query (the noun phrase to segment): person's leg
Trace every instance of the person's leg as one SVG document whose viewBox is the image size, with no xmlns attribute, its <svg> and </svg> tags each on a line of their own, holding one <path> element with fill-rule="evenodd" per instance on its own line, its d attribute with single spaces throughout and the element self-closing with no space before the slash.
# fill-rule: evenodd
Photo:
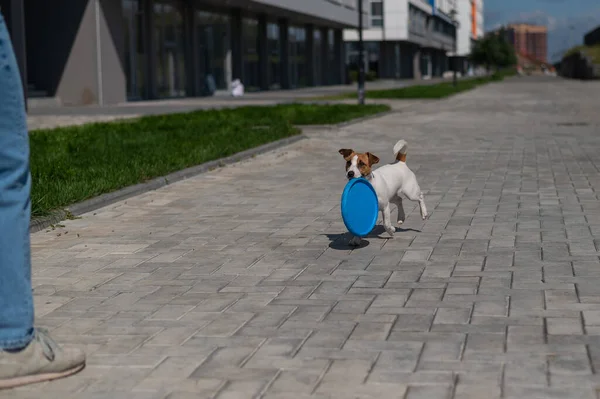
<svg viewBox="0 0 600 399">
<path fill-rule="evenodd" d="M 0 388 L 5 388 L 62 377 L 80 370 L 85 365 L 85 357 L 80 350 L 63 350 L 50 339 L 45 332 L 34 329 L 34 314 L 31 281 L 31 271 L 30 240 L 29 236 L 31 179 L 29 167 L 29 142 L 22 84 L 14 53 L 5 22 L 0 13 Z"/>
<path fill-rule="evenodd" d="M 29 145 L 23 94 L 20 76 L 5 23 L 0 15 L 0 227 L 0 292 L 0 349 L 16 349 L 23 348 L 32 340 L 34 331 L 33 327 L 34 315 L 31 280 L 29 224 L 30 216 L 30 196 L 31 182 L 29 168 Z"/>
</svg>

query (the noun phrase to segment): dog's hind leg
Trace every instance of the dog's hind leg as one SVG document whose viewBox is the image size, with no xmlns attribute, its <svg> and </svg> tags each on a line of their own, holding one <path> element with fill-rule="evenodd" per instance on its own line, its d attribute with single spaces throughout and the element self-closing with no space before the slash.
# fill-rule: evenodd
<svg viewBox="0 0 600 399">
<path fill-rule="evenodd" d="M 397 224 L 399 225 L 403 224 L 406 218 L 405 213 L 403 206 L 403 201 L 401 197 L 399 196 L 395 196 L 391 201 L 392 203 L 396 205 L 398 209 L 397 218 Z"/>
<path fill-rule="evenodd" d="M 428 214 L 426 206 L 424 201 L 424 197 L 422 193 L 419 193 L 418 201 L 419 201 L 420 212 L 423 220 L 424 220 L 427 218 Z"/>
<path fill-rule="evenodd" d="M 404 191 L 403 192 L 409 200 L 414 201 L 419 203 L 420 213 L 423 220 L 424 220 L 428 217 L 427 209 L 425 204 L 424 197 L 419 187 L 416 185 L 409 189 Z"/>
</svg>

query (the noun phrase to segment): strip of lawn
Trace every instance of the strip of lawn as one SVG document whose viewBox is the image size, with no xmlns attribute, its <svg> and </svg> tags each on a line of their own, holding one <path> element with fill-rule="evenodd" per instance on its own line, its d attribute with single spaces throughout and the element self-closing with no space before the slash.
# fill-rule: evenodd
<svg viewBox="0 0 600 399">
<path fill-rule="evenodd" d="M 254 106 L 216 110 L 208 110 L 158 116 L 147 116 L 137 119 L 34 131 L 30 132 L 32 188 L 32 216 L 37 217 L 47 215 L 53 211 L 93 197 L 190 167 L 221 158 L 274 141 L 299 134 L 300 130 L 293 125 L 322 124 L 337 123 L 390 110 L 386 105 L 332 105 L 291 104 L 266 107 Z"/>
<path fill-rule="evenodd" d="M 453 95 L 473 89 L 478 86 L 492 82 L 502 81 L 505 77 L 514 74 L 511 72 L 501 71 L 488 76 L 458 80 L 456 86 L 450 81 L 426 85 L 417 85 L 394 89 L 370 90 L 366 90 L 366 98 L 375 99 L 440 99 L 449 97 Z M 356 98 L 357 93 L 346 93 L 341 95 L 325 97 L 323 99 L 335 100 Z"/>
<path fill-rule="evenodd" d="M 398 89 L 384 90 L 376 90 L 367 92 L 367 98 L 378 99 L 442 99 L 463 92 L 471 90 L 481 85 L 494 81 L 499 81 L 503 79 L 502 77 L 495 75 L 474 78 L 473 79 L 459 80 L 455 87 L 452 82 L 445 82 L 429 85 L 417 85 Z"/>
<path fill-rule="evenodd" d="M 248 107 L 238 108 L 238 112 L 245 115 L 248 119 L 252 120 L 255 125 L 269 124 L 275 114 L 294 125 L 319 125 L 336 124 L 363 117 L 384 112 L 389 111 L 390 107 L 386 105 L 376 104 L 369 105 L 366 109 L 359 105 L 345 104 L 328 104 L 324 105 L 306 104 L 284 104 L 268 107 Z"/>
</svg>

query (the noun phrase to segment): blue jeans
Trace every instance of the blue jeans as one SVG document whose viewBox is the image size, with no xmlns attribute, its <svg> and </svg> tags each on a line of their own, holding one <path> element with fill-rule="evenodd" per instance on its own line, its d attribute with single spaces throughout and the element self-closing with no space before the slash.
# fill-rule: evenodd
<svg viewBox="0 0 600 399">
<path fill-rule="evenodd" d="M 31 187 L 31 179 L 29 165 L 29 141 L 22 83 L 16 59 L 4 19 L 0 13 L 0 349 L 18 349 L 24 347 L 32 340 L 34 331 L 33 326 L 34 319 L 33 298 L 31 282 L 30 234 L 29 229 L 31 209 L 30 195 Z"/>
</svg>

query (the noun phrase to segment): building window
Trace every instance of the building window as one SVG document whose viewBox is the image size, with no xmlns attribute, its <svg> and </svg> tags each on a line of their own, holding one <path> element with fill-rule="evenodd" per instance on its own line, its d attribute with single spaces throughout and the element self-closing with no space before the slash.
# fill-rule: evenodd
<svg viewBox="0 0 600 399">
<path fill-rule="evenodd" d="M 366 62 L 367 60 L 366 71 L 367 73 L 372 74 L 374 73 L 377 76 L 379 76 L 380 70 L 380 63 L 381 59 L 380 54 L 380 42 L 366 42 L 365 44 Z"/>
<path fill-rule="evenodd" d="M 290 84 L 292 88 L 307 86 L 306 44 L 306 31 L 304 28 L 291 26 L 288 28 L 289 50 L 289 69 Z"/>
<path fill-rule="evenodd" d="M 209 79 L 211 77 L 216 89 L 227 89 L 227 85 L 225 73 L 226 69 L 226 60 L 229 47 L 229 16 L 224 14 L 219 14 L 197 10 L 195 14 L 195 32 L 197 43 L 196 50 L 198 67 L 196 85 L 197 83 L 196 92 L 202 94 L 210 94 Z"/>
<path fill-rule="evenodd" d="M 258 20 L 253 18 L 242 18 L 243 46 L 243 79 L 242 81 L 247 91 L 255 91 L 259 90 L 259 67 L 258 44 Z"/>
<path fill-rule="evenodd" d="M 313 58 L 314 66 L 313 64 L 314 78 L 314 85 L 322 85 L 322 65 L 323 61 L 322 59 L 323 45 L 323 41 L 321 29 L 316 28 L 313 33 L 313 42 L 314 46 L 313 53 Z"/>
<path fill-rule="evenodd" d="M 154 37 L 156 45 L 156 74 L 155 79 L 157 87 L 157 93 L 159 97 L 182 97 L 186 95 L 186 81 L 184 35 L 184 26 L 182 8 L 181 2 L 177 0 L 159 0 L 154 3 L 153 17 L 154 19 Z"/>
<path fill-rule="evenodd" d="M 124 33 L 125 51 L 124 63 L 127 85 L 127 97 L 132 100 L 137 99 L 142 99 L 147 97 L 146 79 L 147 77 L 146 71 L 148 62 L 144 44 L 144 26 L 143 21 L 144 15 L 142 5 L 139 0 L 123 0 Z"/>
<path fill-rule="evenodd" d="M 268 23 L 267 26 L 268 51 L 269 61 L 269 89 L 279 89 L 281 86 L 281 51 L 280 28 L 278 24 L 274 23 Z"/>
<path fill-rule="evenodd" d="M 371 4 L 371 14 L 370 12 L 371 20 L 371 26 L 374 27 L 382 27 L 383 25 L 383 2 L 381 1 L 372 1 Z"/>
<path fill-rule="evenodd" d="M 422 11 L 416 8 L 409 5 L 409 30 L 413 33 L 422 36 L 426 35 L 427 29 L 428 31 L 427 25 L 428 23 L 426 14 Z M 434 28 L 433 23 L 431 27 L 432 31 Z"/>
<path fill-rule="evenodd" d="M 328 61 L 327 59 L 328 65 L 335 66 L 335 34 L 333 29 L 328 29 L 327 39 L 328 51 Z M 329 73 L 328 74 L 326 84 L 334 84 L 334 83 L 338 77 L 338 73 L 337 73 L 335 68 L 328 68 Z"/>
</svg>

